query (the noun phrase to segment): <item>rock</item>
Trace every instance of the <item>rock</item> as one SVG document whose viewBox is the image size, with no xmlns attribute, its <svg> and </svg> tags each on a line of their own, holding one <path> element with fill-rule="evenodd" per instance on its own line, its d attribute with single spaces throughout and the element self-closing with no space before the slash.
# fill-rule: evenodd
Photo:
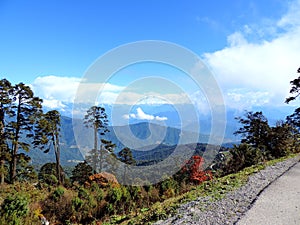
<svg viewBox="0 0 300 225">
<path fill-rule="evenodd" d="M 95 182 L 101 187 L 106 187 L 110 184 L 114 186 L 118 186 L 119 184 L 118 180 L 117 179 L 113 174 L 106 172 L 102 172 L 89 176 L 88 182 L 87 180 L 86 185 L 91 186 L 89 185 L 93 182 Z"/>
</svg>

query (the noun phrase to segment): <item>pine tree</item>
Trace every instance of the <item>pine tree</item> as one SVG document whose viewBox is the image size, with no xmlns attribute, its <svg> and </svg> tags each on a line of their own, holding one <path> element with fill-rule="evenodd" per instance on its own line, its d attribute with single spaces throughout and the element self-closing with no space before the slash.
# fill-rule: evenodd
<svg viewBox="0 0 300 225">
<path fill-rule="evenodd" d="M 126 147 L 124 148 L 118 153 L 118 158 L 119 156 L 120 161 L 126 164 L 124 168 L 123 180 L 125 183 L 127 171 L 128 169 L 128 165 L 134 165 L 135 163 L 135 161 L 133 157 L 132 152 L 130 149 L 131 148 Z"/>
<path fill-rule="evenodd" d="M 117 146 L 111 142 L 113 141 L 104 140 L 106 139 L 101 139 L 100 153 L 99 158 L 99 171 L 102 172 L 105 165 L 104 162 L 106 162 L 110 165 L 106 165 L 108 166 L 106 167 L 113 166 L 113 161 L 108 162 L 108 160 L 111 155 L 114 155 L 114 148 Z M 114 168 L 110 168 L 113 172 Z M 106 168 L 106 170 L 109 169 L 109 168 Z"/>
<path fill-rule="evenodd" d="M 43 149 L 47 149 L 43 152 L 49 152 L 52 146 L 55 154 L 56 164 L 56 176 L 59 183 L 60 184 L 64 183 L 63 182 L 63 171 L 61 170 L 60 161 L 60 149 L 59 136 L 61 123 L 60 122 L 60 113 L 56 110 L 52 110 L 42 115 L 42 117 L 39 121 L 38 125 L 36 127 L 35 139 L 33 143 L 34 143 L 35 146 L 38 146 Z"/>
<path fill-rule="evenodd" d="M 76 165 L 73 171 L 72 170 L 72 175 L 71 179 L 73 183 L 74 182 L 76 181 L 80 184 L 84 184 L 88 179 L 93 173 L 93 168 L 85 161 Z"/>
<path fill-rule="evenodd" d="M 295 129 L 293 125 L 289 124 L 289 122 L 279 121 L 276 124 L 276 126 L 271 128 L 271 132 L 269 137 L 270 143 L 271 154 L 276 158 L 278 158 L 286 155 L 289 153 L 293 152 L 297 152 L 299 146 L 298 142 L 299 138 L 299 134 L 297 130 Z"/>
<path fill-rule="evenodd" d="M 1 81 L 0 79 L 0 184 L 3 184 L 5 180 L 6 170 L 5 166 L 5 162 L 9 160 L 9 151 L 7 143 L 7 138 L 6 127 L 5 118 L 10 116 L 11 114 L 12 116 L 11 105 L 12 102 L 10 96 L 12 87 L 10 82 L 6 79 L 2 79 Z"/>
<path fill-rule="evenodd" d="M 42 113 L 42 100 L 39 98 L 34 96 L 34 94 L 30 87 L 23 84 L 24 83 L 20 83 L 12 87 L 12 109 L 14 113 L 13 120 L 9 122 L 7 126 L 8 134 L 11 143 L 10 156 L 11 157 L 10 164 L 10 182 L 15 182 L 17 175 L 17 169 L 18 153 L 20 148 L 26 151 L 29 151 L 31 142 L 30 141 L 33 136 L 34 127 L 36 123 L 40 117 Z M 27 138 L 21 140 L 22 135 Z"/>
<path fill-rule="evenodd" d="M 290 82 L 290 83 L 292 86 L 290 90 L 290 94 L 291 94 L 295 96 L 291 96 L 285 99 L 287 100 L 284 102 L 289 103 L 291 101 L 292 101 L 299 97 L 300 93 L 300 76 L 299 77 L 291 81 Z M 300 68 L 298 68 L 297 73 L 299 73 L 300 74 Z"/>
<path fill-rule="evenodd" d="M 258 148 L 265 151 L 268 146 L 268 135 L 270 131 L 270 127 L 269 127 L 267 118 L 261 113 L 263 112 L 247 112 L 246 111 L 244 119 L 240 117 L 236 118 L 242 126 L 233 134 L 237 135 L 241 135 L 242 137 L 241 143 L 246 143 L 251 145 L 255 148 Z"/>
<path fill-rule="evenodd" d="M 99 166 L 100 168 L 100 173 L 102 169 L 102 161 L 101 152 L 98 146 L 98 135 L 103 136 L 107 132 L 109 132 L 108 127 L 107 129 L 108 124 L 107 113 L 106 115 L 105 108 L 96 106 L 92 106 L 87 112 L 87 113 L 84 118 L 84 123 L 86 127 L 91 128 L 93 129 L 94 137 L 94 144 L 93 149 L 89 152 L 90 154 L 86 157 L 86 161 L 91 165 L 95 173 L 96 171 L 97 173 Z"/>
</svg>

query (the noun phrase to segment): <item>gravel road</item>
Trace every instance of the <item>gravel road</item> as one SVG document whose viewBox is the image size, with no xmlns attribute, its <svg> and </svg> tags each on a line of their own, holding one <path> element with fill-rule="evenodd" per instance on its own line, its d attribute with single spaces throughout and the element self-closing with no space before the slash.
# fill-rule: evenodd
<svg viewBox="0 0 300 225">
<path fill-rule="evenodd" d="M 267 188 L 263 191 L 257 200 L 252 207 L 246 214 L 237 224 L 240 225 L 251 225 L 255 224 L 272 225 L 284 225 L 288 224 L 291 225 L 295 224 L 300 225 L 300 163 L 298 163 L 282 176 L 279 178 Z"/>
<path fill-rule="evenodd" d="M 222 199 L 218 201 L 212 201 L 208 198 L 199 198 L 195 201 L 190 202 L 183 205 L 177 210 L 177 213 L 166 220 L 156 222 L 155 224 L 158 225 L 201 224 L 225 225 L 226 224 L 237 224 L 241 225 L 246 224 L 276 224 L 299 224 L 299 212 L 300 202 L 299 198 L 300 186 L 300 173 L 299 156 L 295 157 L 268 167 L 250 176 L 246 184 L 238 189 L 229 193 Z M 273 189 L 273 183 L 276 191 L 282 194 L 275 193 L 270 196 L 264 197 L 266 203 L 263 207 L 272 213 L 269 215 L 264 212 L 258 214 L 250 214 L 252 210 L 250 209 L 265 193 L 269 188 Z M 281 220 L 285 223 L 276 222 L 277 218 L 288 213 L 288 220 Z M 277 187 L 276 183 L 282 183 L 283 182 L 286 187 Z M 298 202 L 298 208 L 291 205 Z M 260 217 L 268 219 L 265 221 L 260 221 Z M 273 218 L 272 222 L 266 221 L 272 217 Z M 281 198 L 281 200 L 277 200 L 276 197 Z M 277 211 L 282 211 L 279 215 Z M 271 211 L 276 210 L 275 214 Z M 253 218 L 257 218 L 257 220 L 252 220 Z M 275 205 L 275 200 L 278 205 Z M 296 213 L 297 217 L 293 214 Z M 285 177 L 290 177 L 290 179 Z"/>
</svg>

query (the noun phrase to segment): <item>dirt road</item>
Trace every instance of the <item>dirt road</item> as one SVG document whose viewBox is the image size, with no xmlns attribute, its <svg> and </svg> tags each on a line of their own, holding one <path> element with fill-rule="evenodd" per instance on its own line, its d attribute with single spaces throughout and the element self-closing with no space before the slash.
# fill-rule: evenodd
<svg viewBox="0 0 300 225">
<path fill-rule="evenodd" d="M 300 225 L 300 163 L 298 163 L 287 172 L 280 177 L 262 192 L 250 210 L 246 212 L 246 215 L 242 219 L 238 221 L 237 225 Z"/>
</svg>

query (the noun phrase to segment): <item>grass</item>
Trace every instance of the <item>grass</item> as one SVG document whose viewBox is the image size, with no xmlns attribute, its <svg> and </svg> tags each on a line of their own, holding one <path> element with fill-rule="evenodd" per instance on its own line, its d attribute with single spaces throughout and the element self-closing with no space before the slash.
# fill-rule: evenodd
<svg viewBox="0 0 300 225">
<path fill-rule="evenodd" d="M 262 170 L 268 166 L 270 166 L 282 161 L 284 161 L 289 158 L 295 157 L 299 154 L 291 154 L 291 155 L 277 159 L 271 160 L 266 162 L 262 164 L 255 165 L 244 169 L 234 174 L 230 174 L 226 176 L 209 181 L 203 183 L 192 190 L 186 193 L 176 197 L 170 198 L 162 202 L 158 202 L 151 206 L 148 210 L 139 212 L 138 215 L 128 220 L 122 222 L 121 224 L 150 224 L 154 222 L 159 220 L 168 218 L 170 215 L 174 215 L 179 207 L 181 205 L 188 202 L 193 201 L 200 197 L 208 197 L 212 201 L 220 200 L 229 192 L 233 191 L 239 188 L 247 182 L 249 176 Z M 114 224 L 112 220 L 112 224 Z"/>
</svg>

